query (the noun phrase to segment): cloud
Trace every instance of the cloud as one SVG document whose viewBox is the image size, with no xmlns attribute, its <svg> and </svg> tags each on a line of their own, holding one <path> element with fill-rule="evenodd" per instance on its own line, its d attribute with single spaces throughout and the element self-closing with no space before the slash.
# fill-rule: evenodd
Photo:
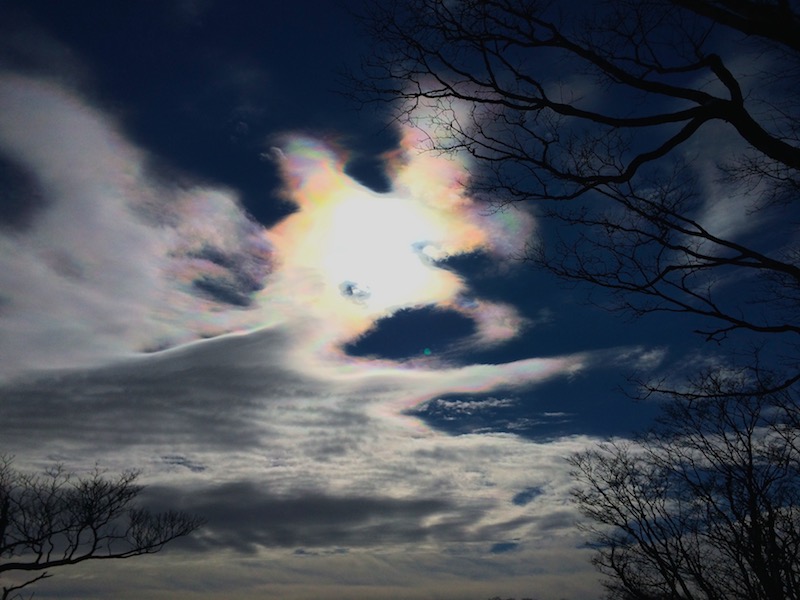
<svg viewBox="0 0 800 600">
<path fill-rule="evenodd" d="M 573 538 L 576 512 L 563 501 L 564 486 L 571 486 L 557 453 L 584 445 L 586 440 L 565 440 L 552 446 L 528 445 L 527 450 L 534 460 L 514 462 L 522 456 L 522 444 L 501 439 L 481 439 L 477 436 L 470 440 L 436 440 L 437 451 L 406 454 L 402 459 L 414 461 L 414 468 L 399 469 L 399 461 L 381 466 L 391 472 L 367 485 L 353 467 L 350 472 L 330 474 L 331 463 L 314 478 L 299 477 L 285 483 L 273 472 L 252 464 L 247 474 L 241 473 L 222 483 L 208 483 L 223 473 L 194 472 L 182 477 L 184 484 L 176 486 L 176 473 L 147 488 L 144 499 L 151 508 L 176 507 L 203 515 L 209 523 L 197 538 L 181 546 L 192 553 L 226 549 L 247 555 L 282 548 L 322 554 L 337 549 L 395 552 L 437 547 L 462 554 L 469 548 L 489 553 L 491 546 L 512 539 L 519 544 L 539 544 L 558 537 Z M 503 479 L 511 474 L 518 484 L 539 479 L 539 483 L 513 495 Z M 476 460 L 481 451 L 488 454 L 488 460 Z M 389 454 L 373 447 L 384 459 Z M 373 464 L 369 479 L 376 478 Z M 439 468 L 434 468 L 433 459 L 439 459 Z M 520 469 L 528 471 L 519 479 Z M 392 452 L 401 448 L 393 444 Z"/>
<path fill-rule="evenodd" d="M 388 600 L 392 598 L 423 600 L 434 596 L 443 600 L 492 597 L 591 598 L 597 595 L 596 577 L 589 564 L 586 550 L 563 552 L 546 543 L 536 549 L 522 544 L 516 551 L 498 555 L 483 551 L 445 552 L 432 548 L 411 552 L 377 552 L 373 549 L 358 551 L 295 549 L 279 549 L 254 555 L 230 554 L 223 549 L 210 555 L 184 555 L 169 549 L 157 557 L 138 559 L 134 570 L 126 563 L 105 564 L 102 569 L 73 569 L 38 587 L 39 591 L 72 600 L 89 596 L 98 589 L 114 589 L 119 600 L 133 600 L 145 594 L 151 600 L 186 600 L 199 597 L 256 597 L 268 600 L 278 600 L 288 595 L 299 600 L 311 600 L 322 597 L 361 600 Z"/>
<path fill-rule="evenodd" d="M 524 212 L 511 219 L 498 213 L 486 213 L 462 191 L 467 169 L 456 159 L 415 152 L 404 142 L 404 154 L 393 156 L 394 191 L 380 196 L 344 174 L 345 159 L 321 143 L 291 135 L 277 158 L 287 182 L 286 194 L 300 209 L 268 231 L 249 219 L 230 191 L 197 187 L 171 187 L 148 178 L 146 166 L 153 159 L 121 137 L 112 121 L 71 92 L 52 83 L 8 74 L 0 77 L 0 150 L 30 173 L 46 199 L 25 231 L 1 233 L 4 299 L 3 371 L 7 376 L 29 369 L 87 366 L 222 333 L 265 326 L 291 325 L 298 362 L 339 360 L 342 346 L 370 329 L 381 318 L 408 307 L 438 306 L 460 312 L 476 323 L 476 332 L 463 344 L 497 344 L 517 336 L 526 324 L 512 306 L 476 298 L 463 302 L 468 287 L 463 278 L 437 264 L 446 257 L 480 250 L 503 254 L 502 244 L 522 243 L 532 232 L 532 221 Z M 312 347 L 323 353 L 306 356 Z"/>
<path fill-rule="evenodd" d="M 461 310 L 478 320 L 479 311 L 455 301 L 468 286 L 456 273 L 442 268 L 436 263 L 450 256 L 493 248 L 496 230 L 502 228 L 495 217 L 480 214 L 480 207 L 458 187 L 467 173 L 461 164 L 442 158 L 408 151 L 393 160 L 393 191 L 382 195 L 365 188 L 344 173 L 346 158 L 330 147 L 309 138 L 288 136 L 281 151 L 274 154 L 287 182 L 286 194 L 299 208 L 269 232 L 281 258 L 281 268 L 274 286 L 266 294 L 281 297 L 290 293 L 302 303 L 304 318 L 316 318 L 321 322 L 318 344 L 324 347 L 337 346 L 368 331 L 377 320 L 403 309 L 434 305 Z M 521 241 L 527 232 L 524 218 L 518 231 L 504 232 Z M 482 338 L 491 338 L 494 333 L 489 327 L 481 327 Z M 323 318 L 336 313 L 336 321 Z M 511 318 L 513 310 L 508 307 L 506 311 Z"/>
<path fill-rule="evenodd" d="M 437 536 L 453 537 L 442 531 L 457 525 L 445 519 L 433 524 L 430 519 L 438 515 L 446 515 L 452 508 L 448 502 L 439 498 L 401 498 L 349 495 L 336 497 L 314 490 L 288 495 L 274 495 L 267 486 L 250 481 L 239 481 L 195 490 L 183 504 L 182 508 L 206 517 L 209 523 L 197 537 L 189 542 L 195 551 L 228 548 L 244 553 L 255 553 L 262 547 L 275 548 L 387 547 L 399 544 L 418 543 Z M 146 496 L 151 502 L 160 495 L 164 495 L 163 506 L 175 501 L 168 490 L 149 488 Z"/>
<path fill-rule="evenodd" d="M 271 267 L 271 249 L 256 224 L 249 220 L 231 192 L 201 188 L 169 189 L 149 181 L 144 171 L 145 154 L 122 139 L 111 121 L 72 93 L 52 83 L 4 73 L 0 78 L 0 153 L 22 168 L 42 195 L 36 195 L 24 227 L 0 230 L 0 286 L 3 290 L 3 321 L 0 327 L 0 375 L 10 375 L 23 369 L 87 366 L 113 358 L 253 325 L 254 317 L 239 309 L 251 305 L 251 296 L 262 287 Z"/>
<path fill-rule="evenodd" d="M 544 544 L 572 548 L 574 514 L 563 507 L 570 484 L 562 458 L 591 442 L 590 438 L 565 438 L 551 444 L 533 444 L 507 434 L 469 434 L 452 438 L 398 412 L 416 394 L 423 398 L 433 388 L 467 386 L 477 367 L 447 371 L 439 382 L 434 372 L 407 378 L 402 372 L 363 373 L 356 377 L 320 378 L 293 371 L 286 363 L 289 331 L 276 328 L 246 335 L 227 336 L 93 370 L 64 371 L 6 385 L 1 391 L 0 419 L 4 424 L 3 446 L 18 454 L 20 468 L 41 467 L 60 459 L 72 468 L 91 470 L 97 460 L 112 472 L 133 466 L 144 469 L 147 502 L 155 508 L 168 507 L 197 511 L 210 521 L 199 539 L 181 549 L 204 557 L 202 570 L 182 554 L 166 553 L 165 561 L 184 561 L 179 569 L 197 569 L 197 581 L 209 580 L 211 588 L 256 590 L 274 580 L 262 571 L 259 577 L 228 581 L 225 574 L 249 556 L 262 565 L 283 564 L 303 580 L 346 577 L 350 584 L 369 582 L 373 553 L 383 557 L 379 568 L 396 572 L 399 586 L 412 574 L 433 588 L 442 580 L 473 581 L 498 577 L 482 566 L 471 572 L 463 566 L 491 553 L 491 545 L 519 539 L 523 556 Z M 512 502 L 521 489 L 540 489 L 536 502 L 523 505 Z M 284 561 L 300 547 L 308 554 L 296 557 L 323 561 L 302 566 Z M 345 547 L 351 556 L 346 574 L 332 552 Z M 505 567 L 517 577 L 530 578 L 530 564 Z M 378 597 L 393 585 L 374 581 Z M 477 383 L 486 380 L 478 368 Z"/>
<path fill-rule="evenodd" d="M 18 467 L 31 470 L 62 460 L 72 469 L 142 469 L 150 504 L 195 510 L 208 518 L 208 526 L 182 556 L 201 581 L 240 572 L 251 596 L 276 597 L 275 581 L 285 581 L 290 573 L 324 573 L 350 595 L 357 582 L 369 581 L 374 597 L 407 591 L 409 577 L 423 578 L 433 589 L 465 577 L 482 582 L 502 572 L 481 562 L 509 555 L 508 577 L 522 578 L 524 557 L 553 560 L 544 549 L 558 549 L 575 566 L 574 509 L 566 502 L 572 485 L 563 458 L 595 441 L 579 434 L 540 444 L 512 433 L 527 418 L 549 423 L 569 415 L 533 406 L 499 427 L 472 428 L 450 436 L 421 417 L 425 409 L 457 421 L 515 407 L 515 392 L 578 376 L 606 364 L 657 364 L 660 357 L 640 348 L 621 348 L 493 363 L 462 364 L 447 355 L 395 360 L 348 355 L 345 348 L 382 320 L 405 310 L 455 311 L 476 325 L 455 350 L 502 344 L 530 326 L 512 305 L 476 297 L 465 276 L 446 268 L 446 258 L 478 252 L 503 261 L 512 245 L 523 243 L 535 228 L 530 216 L 487 213 L 462 190 L 469 171 L 461 159 L 412 152 L 409 138 L 390 160 L 394 187 L 387 194 L 374 193 L 344 174 L 345 157 L 320 141 L 290 135 L 275 156 L 285 179 L 284 194 L 298 209 L 269 231 L 246 217 L 233 191 L 152 181 L 145 167 L 153 158 L 123 139 L 111 120 L 72 93 L 50 83 L 7 74 L 0 77 L 0 150 L 31 173 L 44 198 L 25 225 L 0 230 L 0 315 L 2 450 L 16 454 Z M 369 566 L 375 562 L 392 573 L 390 583 L 378 581 Z M 192 562 L 197 551 L 205 558 L 203 568 Z M 296 561 L 321 561 L 313 568 Z"/>
</svg>

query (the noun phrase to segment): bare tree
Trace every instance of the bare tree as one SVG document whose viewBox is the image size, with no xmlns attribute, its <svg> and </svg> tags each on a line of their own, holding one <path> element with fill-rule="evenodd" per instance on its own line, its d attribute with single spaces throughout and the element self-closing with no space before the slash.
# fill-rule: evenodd
<svg viewBox="0 0 800 600">
<path fill-rule="evenodd" d="M 604 305 L 638 316 L 658 311 L 692 315 L 696 331 L 712 342 L 746 341 L 785 362 L 787 376 L 774 384 L 781 389 L 799 381 L 797 353 L 800 282 L 794 217 L 788 216 L 800 187 L 800 104 L 795 90 L 800 83 L 800 7 L 790 0 L 632 0 L 567 3 L 526 0 L 403 0 L 375 4 L 364 20 L 377 45 L 360 72 L 350 76 L 347 84 L 359 101 L 391 103 L 397 118 L 420 126 L 429 134 L 428 147 L 435 151 L 465 153 L 474 158 L 472 191 L 500 203 L 537 201 L 537 212 L 553 219 L 554 238 L 531 246 L 527 257 L 567 281 L 586 283 L 611 294 L 602 296 Z M 759 227 L 727 228 L 710 214 L 722 211 L 742 223 L 759 223 Z M 719 198 L 710 198 L 708 179 L 714 180 Z"/>
<path fill-rule="evenodd" d="M 665 401 L 665 415 L 653 430 L 633 441 L 610 442 L 576 456 L 572 463 L 580 486 L 575 496 L 595 536 L 598 568 L 606 575 L 610 597 L 616 600 L 800 599 L 800 413 L 796 385 L 800 380 L 800 276 L 796 205 L 800 182 L 800 4 L 795 0 L 635 0 L 566 2 L 531 0 L 399 0 L 372 4 L 363 21 L 376 44 L 360 72 L 349 75 L 346 84 L 358 101 L 391 105 L 395 117 L 428 133 L 427 150 L 465 154 L 473 160 L 471 192 L 501 205 L 525 201 L 550 223 L 525 257 L 563 279 L 600 291 L 598 303 L 637 316 L 663 312 L 687 316 L 696 332 L 726 352 L 724 369 L 676 375 L 636 390 Z"/>
<path fill-rule="evenodd" d="M 0 456 L 0 580 L 4 580 L 0 600 L 21 599 L 20 590 L 51 575 L 53 569 L 98 559 L 121 559 L 158 552 L 169 542 L 196 530 L 203 523 L 199 517 L 175 511 L 154 514 L 133 505 L 142 488 L 135 484 L 138 474 L 132 470 L 110 479 L 98 470 L 87 476 L 77 476 L 58 465 L 42 474 L 27 474 L 15 470 L 10 459 Z"/>
<path fill-rule="evenodd" d="M 593 534 L 596 550 L 595 565 L 606 575 L 609 598 L 623 600 L 792 600 L 800 598 L 800 458 L 797 402 L 787 394 L 725 397 L 715 393 L 732 387 L 730 380 L 709 374 L 702 384 L 711 392 L 704 399 L 673 398 L 657 426 L 634 442 L 609 442 L 575 456 L 571 461 L 579 484 L 573 496 L 589 521 L 586 527 Z"/>
</svg>

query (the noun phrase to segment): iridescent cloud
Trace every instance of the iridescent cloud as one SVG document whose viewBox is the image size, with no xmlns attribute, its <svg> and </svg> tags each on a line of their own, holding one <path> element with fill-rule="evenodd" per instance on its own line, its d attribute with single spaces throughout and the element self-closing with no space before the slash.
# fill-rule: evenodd
<svg viewBox="0 0 800 600">
<path fill-rule="evenodd" d="M 276 250 L 279 264 L 272 282 L 260 296 L 268 312 L 284 312 L 289 320 L 300 317 L 318 322 L 310 346 L 331 357 L 340 353 L 339 347 L 370 330 L 378 320 L 402 309 L 429 306 L 448 308 L 462 313 L 477 322 L 476 342 L 489 343 L 508 340 L 519 332 L 525 323 L 512 307 L 478 299 L 464 300 L 470 289 L 464 279 L 441 262 L 452 256 L 480 251 L 500 255 L 511 245 L 519 249 L 533 232 L 533 220 L 527 213 L 515 211 L 511 219 L 507 213 L 490 212 L 464 193 L 468 172 L 459 157 L 435 155 L 413 149 L 414 129 L 403 132 L 401 148 L 386 159 L 393 186 L 389 193 L 379 194 L 361 185 L 345 174 L 346 156 L 321 142 L 304 137 L 289 137 L 281 150 L 274 152 L 286 181 L 286 194 L 299 209 L 267 233 Z"/>
</svg>

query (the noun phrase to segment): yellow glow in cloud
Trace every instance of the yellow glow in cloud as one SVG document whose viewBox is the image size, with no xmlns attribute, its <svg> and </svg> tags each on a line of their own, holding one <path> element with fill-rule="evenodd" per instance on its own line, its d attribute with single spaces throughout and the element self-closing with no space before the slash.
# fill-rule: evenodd
<svg viewBox="0 0 800 600">
<path fill-rule="evenodd" d="M 491 302 L 465 308 L 456 299 L 466 291 L 466 285 L 456 273 L 439 267 L 435 262 L 451 256 L 483 249 L 489 251 L 509 242 L 522 244 L 532 230 L 530 217 L 519 212 L 512 228 L 506 216 L 485 214 L 463 191 L 468 172 L 456 159 L 412 151 L 409 139 L 404 140 L 402 152 L 392 158 L 393 192 L 379 195 L 344 174 L 345 159 L 321 143 L 305 138 L 293 138 L 278 155 L 287 185 L 287 194 L 300 209 L 270 231 L 270 238 L 277 251 L 279 266 L 274 283 L 263 292 L 270 302 L 293 296 L 286 309 L 296 311 L 296 316 L 315 323 L 315 342 L 329 351 L 369 330 L 377 320 L 406 307 L 443 306 L 460 310 L 480 323 L 480 331 L 492 335 L 480 311 L 497 312 Z M 507 339 L 513 332 L 504 331 L 500 337 Z"/>
</svg>

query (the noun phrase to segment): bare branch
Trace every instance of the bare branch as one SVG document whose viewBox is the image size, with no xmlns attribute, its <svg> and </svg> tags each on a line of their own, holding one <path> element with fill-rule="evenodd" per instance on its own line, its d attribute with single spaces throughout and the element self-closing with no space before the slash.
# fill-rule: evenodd
<svg viewBox="0 0 800 600">
<path fill-rule="evenodd" d="M 120 559 L 158 552 L 169 542 L 192 533 L 204 523 L 199 517 L 175 511 L 154 514 L 132 506 L 142 489 L 135 483 L 139 474 L 134 471 L 125 472 L 110 480 L 99 470 L 84 478 L 66 471 L 60 464 L 41 475 L 30 475 L 13 470 L 10 458 L 0 457 L 0 580 L 5 574 L 22 573 L 36 574 L 22 582 L 3 586 L 3 598 L 9 598 L 10 594 L 51 575 L 50 570 L 91 560 Z"/>
<path fill-rule="evenodd" d="M 783 35 L 800 21 L 794 3 L 763 0 L 725 0 L 691 3 L 656 0 L 589 3 L 589 15 L 562 12 L 559 4 L 532 0 L 404 0 L 373 5 L 363 21 L 377 43 L 374 53 L 365 59 L 362 72 L 349 75 L 348 90 L 359 102 L 393 102 L 395 118 L 422 127 L 433 150 L 468 154 L 475 159 L 471 190 L 499 204 L 530 201 L 548 202 L 537 211 L 553 220 L 564 235 L 532 245 L 528 258 L 561 278 L 611 292 L 617 307 L 636 317 L 655 312 L 681 313 L 705 319 L 695 330 L 708 341 L 723 343 L 743 333 L 771 336 L 780 347 L 797 344 L 800 277 L 790 222 L 766 243 L 755 243 L 717 229 L 702 213 L 709 202 L 686 150 L 694 142 L 726 130 L 742 153 L 714 167 L 734 195 L 749 199 L 730 209 L 741 213 L 794 203 L 800 179 L 800 106 L 771 99 L 767 105 L 751 102 L 753 83 L 745 84 L 731 65 L 736 56 L 727 54 L 729 36 L 747 33 L 783 53 L 796 51 Z M 787 76 L 796 78 L 800 71 L 779 66 L 761 73 L 759 84 L 767 87 Z M 735 279 L 738 291 L 729 293 Z"/>
<path fill-rule="evenodd" d="M 573 497 L 588 520 L 583 527 L 592 535 L 596 550 L 595 565 L 605 576 L 610 599 L 644 598 L 717 599 L 796 599 L 800 597 L 798 564 L 795 558 L 800 548 L 800 464 L 795 450 L 798 436 L 796 399 L 786 393 L 758 396 L 724 395 L 725 390 L 741 391 L 740 382 L 709 374 L 705 384 L 712 389 L 700 401 L 678 396 L 666 406 L 658 425 L 630 443 L 610 442 L 574 456 L 570 461 L 578 484 Z"/>
</svg>

